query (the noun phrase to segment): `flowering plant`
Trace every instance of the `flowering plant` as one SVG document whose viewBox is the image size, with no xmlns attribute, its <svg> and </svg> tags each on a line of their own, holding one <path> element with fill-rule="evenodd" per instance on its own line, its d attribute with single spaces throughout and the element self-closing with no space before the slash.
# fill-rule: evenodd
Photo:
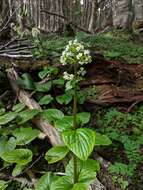
<svg viewBox="0 0 143 190">
<path fill-rule="evenodd" d="M 46 174 L 40 179 L 43 180 L 48 179 L 46 183 L 48 184 L 48 189 L 53 190 L 88 190 L 90 183 L 95 179 L 96 173 L 100 168 L 99 164 L 96 160 L 88 159 L 93 150 L 95 145 L 105 145 L 110 144 L 111 141 L 108 139 L 102 142 L 99 138 L 106 138 L 101 135 L 94 132 L 96 131 L 84 126 L 89 122 L 90 118 L 90 113 L 84 112 L 78 113 L 77 93 L 78 88 L 77 87 L 78 83 L 86 73 L 85 69 L 81 66 L 91 62 L 91 58 L 89 50 L 85 50 L 84 45 L 76 40 L 73 41 L 70 41 L 66 48 L 63 52 L 60 60 L 63 65 L 71 64 L 73 67 L 73 73 L 65 71 L 63 76 L 66 81 L 66 89 L 73 88 L 72 92 L 73 92 L 73 115 L 64 116 L 64 114 L 53 112 L 50 114 L 55 118 L 54 124 L 56 128 L 61 134 L 62 144 L 54 147 L 47 151 L 45 157 L 49 164 L 55 163 L 60 160 L 66 157 L 68 154 L 71 159 L 65 169 L 65 172 L 62 177 L 56 177 L 52 174 L 50 172 Z M 39 183 L 41 187 L 41 180 Z M 38 188 L 35 190 L 39 190 Z"/>
</svg>

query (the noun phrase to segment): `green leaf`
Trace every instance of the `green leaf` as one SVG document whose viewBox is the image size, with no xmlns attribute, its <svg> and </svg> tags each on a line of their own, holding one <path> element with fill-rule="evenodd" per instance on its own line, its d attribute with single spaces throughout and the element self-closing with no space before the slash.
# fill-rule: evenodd
<svg viewBox="0 0 143 190">
<path fill-rule="evenodd" d="M 4 161 L 11 163 L 16 163 L 20 165 L 25 165 L 30 162 L 31 162 L 32 158 L 32 154 L 31 150 L 27 149 L 14 149 L 16 150 L 11 150 L 13 151 L 6 152 L 1 156 Z"/>
<path fill-rule="evenodd" d="M 40 71 L 38 75 L 39 77 L 39 78 L 43 79 L 44 78 L 49 74 L 52 74 L 57 75 L 59 70 L 58 69 L 57 67 L 53 67 L 49 66 L 50 67 L 45 67 L 44 70 Z"/>
<path fill-rule="evenodd" d="M 25 123 L 37 115 L 40 111 L 37 109 L 27 109 L 29 110 L 25 110 L 19 113 L 18 115 L 20 119 L 21 120 L 17 123 L 21 124 Z"/>
<path fill-rule="evenodd" d="M 33 80 L 29 74 L 27 73 L 25 73 L 23 74 L 21 79 L 17 80 L 17 82 L 21 87 L 22 85 L 22 88 L 30 90 L 34 90 L 35 89 L 35 85 Z"/>
<path fill-rule="evenodd" d="M 83 113 L 78 113 L 77 116 L 77 121 L 82 125 L 83 125 L 89 122 L 91 116 L 89 112 L 81 112 Z"/>
<path fill-rule="evenodd" d="M 13 178 L 14 177 L 19 175 L 25 167 L 24 165 L 19 165 L 17 163 L 12 172 L 12 174 Z"/>
<path fill-rule="evenodd" d="M 61 110 L 55 109 L 46 109 L 48 110 L 44 110 L 42 113 L 43 120 L 44 119 L 49 121 L 53 121 L 58 120 L 63 118 L 64 116 L 63 112 L 59 111 Z"/>
<path fill-rule="evenodd" d="M 38 75 L 40 79 L 42 79 L 46 77 L 49 73 L 49 70 L 48 69 L 44 69 L 44 70 L 39 72 Z"/>
<path fill-rule="evenodd" d="M 95 145 L 100 145 L 98 146 L 102 145 L 106 146 L 104 145 L 108 145 L 112 144 L 112 141 L 105 135 L 99 134 L 101 133 L 96 133 Z"/>
<path fill-rule="evenodd" d="M 83 91 L 79 90 L 77 94 L 77 98 L 78 104 L 83 104 L 85 101 L 87 97 L 87 93 Z"/>
<path fill-rule="evenodd" d="M 21 111 L 25 108 L 25 104 L 21 103 L 17 103 L 19 104 L 14 105 L 12 109 L 12 112 L 13 110 L 16 114 L 17 113 Z"/>
<path fill-rule="evenodd" d="M 55 122 L 55 126 L 58 131 L 62 132 L 66 130 L 71 129 L 73 126 L 73 116 L 64 116 L 64 119 L 63 117 L 61 121 L 61 119 L 56 121 Z"/>
<path fill-rule="evenodd" d="M 72 94 L 66 93 L 68 94 L 64 94 L 60 96 L 57 96 L 56 99 L 59 104 L 64 104 L 65 105 L 69 104 L 72 100 Z"/>
<path fill-rule="evenodd" d="M 85 161 L 84 161 L 77 159 L 77 166 L 78 178 L 78 182 L 81 183 L 82 183 L 82 182 L 87 184 L 88 185 L 94 181 L 96 176 L 96 172 L 99 171 L 100 167 L 98 162 L 96 160 L 88 159 Z M 74 164 L 73 160 L 70 160 L 70 161 L 66 168 L 66 175 L 71 177 L 72 179 L 74 175 Z"/>
<path fill-rule="evenodd" d="M 53 80 L 53 84 L 56 85 L 60 86 L 64 86 L 65 81 L 63 80 L 65 79 L 60 78 L 62 79 Z"/>
<path fill-rule="evenodd" d="M 49 164 L 55 163 L 61 160 L 68 154 L 69 150 L 66 146 L 57 146 L 55 147 L 54 147 L 47 151 L 46 155 L 45 156 L 46 161 L 47 160 Z"/>
<path fill-rule="evenodd" d="M 23 128 L 15 129 L 12 133 L 15 138 L 16 136 L 16 144 L 19 145 L 24 145 L 28 144 L 36 138 L 37 138 L 40 132 L 40 131 L 36 129 L 32 129 L 31 127 L 27 128 Z"/>
<path fill-rule="evenodd" d="M 0 116 L 0 125 L 5 125 L 10 122 L 16 118 L 17 114 L 13 112 L 8 112 L 7 114 Z"/>
<path fill-rule="evenodd" d="M 86 184 L 82 183 L 77 183 L 73 186 L 72 190 L 88 190 L 88 186 Z"/>
<path fill-rule="evenodd" d="M 72 179 L 70 177 L 66 176 L 62 177 L 61 176 L 58 180 L 54 181 L 51 185 L 51 189 L 49 190 L 71 190 L 73 186 L 72 181 Z"/>
<path fill-rule="evenodd" d="M 54 98 L 50 95 L 46 95 L 40 99 L 39 104 L 42 105 L 48 105 L 53 99 Z"/>
<path fill-rule="evenodd" d="M 43 84 L 37 83 L 35 83 L 37 93 L 38 92 L 47 92 L 51 89 L 52 85 L 51 81 L 48 82 Z"/>
<path fill-rule="evenodd" d="M 35 189 L 36 190 L 51 190 L 51 187 L 50 189 L 51 185 L 51 184 L 53 180 L 54 176 L 51 172 L 48 172 L 42 176 L 36 184 Z"/>
<path fill-rule="evenodd" d="M 16 146 L 16 143 L 15 138 L 11 137 L 8 141 L 6 138 L 2 137 L 0 139 L 0 156 L 6 152 L 8 152 L 14 150 Z"/>
<path fill-rule="evenodd" d="M 5 190 L 7 188 L 8 184 L 8 183 L 2 180 L 0 180 L 0 190 Z"/>
<path fill-rule="evenodd" d="M 86 128 L 78 128 L 80 129 L 64 131 L 62 134 L 62 137 L 63 141 L 68 148 L 79 158 L 82 160 L 86 160 L 93 150 L 95 143 L 95 132 L 93 130 Z"/>
<path fill-rule="evenodd" d="M 5 108 L 1 108 L 0 111 L 0 116 L 4 114 L 5 114 Z"/>
</svg>

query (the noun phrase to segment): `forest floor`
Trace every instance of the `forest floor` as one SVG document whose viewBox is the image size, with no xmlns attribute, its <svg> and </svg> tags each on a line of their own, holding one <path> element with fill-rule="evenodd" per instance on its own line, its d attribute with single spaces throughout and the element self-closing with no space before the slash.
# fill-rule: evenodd
<svg viewBox="0 0 143 190">
<path fill-rule="evenodd" d="M 92 118 L 88 127 L 94 128 L 96 131 L 106 135 L 112 140 L 112 144 L 110 146 L 96 147 L 93 153 L 92 157 L 96 158 L 97 154 L 109 163 L 109 165 L 106 169 L 103 165 L 100 172 L 99 170 L 98 177 L 100 180 L 108 190 L 143 190 L 143 136 L 142 132 L 143 128 L 143 51 L 143 45 L 142 38 L 137 35 L 133 35 L 123 32 L 116 32 L 109 32 L 93 37 L 87 35 L 81 32 L 77 34 L 77 38 L 85 43 L 88 48 L 90 49 L 93 60 L 89 68 L 87 65 L 87 74 L 85 80 L 81 82 L 81 94 L 86 94 L 86 99 L 83 105 L 80 105 L 80 110 L 88 111 L 92 114 Z M 27 71 L 31 75 L 33 80 L 37 81 L 39 79 L 35 75 L 45 66 L 53 65 L 61 68 L 59 61 L 59 57 L 66 44 L 73 38 L 67 37 L 61 37 L 53 35 L 49 37 L 39 37 L 38 47 L 33 50 L 32 52 L 36 59 L 12 60 L 14 59 L 0 59 L 1 66 L 0 75 L 0 94 L 4 94 L 8 90 L 8 95 L 0 97 L 1 107 L 5 107 L 8 112 L 13 104 L 13 98 L 17 103 L 17 99 L 12 91 L 6 76 L 4 73 L 6 67 L 11 67 L 12 62 L 17 63 L 17 70 L 20 75 Z M 52 170 L 56 167 L 56 171 L 60 171 L 61 164 L 50 167 L 47 162 L 39 160 L 37 166 L 33 166 L 32 170 L 35 175 L 40 176 L 35 172 L 45 170 L 45 168 Z M 46 142 L 50 148 L 49 142 L 40 140 L 34 140 L 30 146 L 35 148 L 35 152 L 39 151 L 42 155 L 47 149 Z M 63 108 L 59 104 L 58 107 L 64 112 L 71 112 L 67 109 L 72 108 L 70 103 Z M 18 183 L 16 188 L 14 182 L 11 187 L 7 188 L 9 190 L 16 190 L 22 188 Z M 54 97 L 59 93 L 59 89 L 53 90 L 49 92 Z M 33 94 L 33 98 L 38 99 L 38 95 Z M 30 93 L 34 91 L 30 89 Z M 12 98 L 9 98 L 10 93 Z M 38 168 L 40 164 L 42 167 Z M 46 106 L 42 107 L 45 109 Z"/>
</svg>

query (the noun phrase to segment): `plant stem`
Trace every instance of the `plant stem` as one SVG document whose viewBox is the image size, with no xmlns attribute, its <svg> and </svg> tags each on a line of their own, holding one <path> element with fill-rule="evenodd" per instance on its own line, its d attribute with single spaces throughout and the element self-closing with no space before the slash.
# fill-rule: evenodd
<svg viewBox="0 0 143 190">
<path fill-rule="evenodd" d="M 75 63 L 74 66 L 74 78 L 75 82 L 74 87 L 74 95 L 73 110 L 73 126 L 75 130 L 77 127 L 76 115 L 77 113 L 77 83 L 76 85 L 77 81 L 76 82 L 77 78 L 77 63 Z M 77 164 L 77 159 L 75 155 L 73 155 L 73 159 L 74 173 L 74 177 L 73 181 L 74 179 L 74 184 L 78 181 L 78 177 Z"/>
</svg>

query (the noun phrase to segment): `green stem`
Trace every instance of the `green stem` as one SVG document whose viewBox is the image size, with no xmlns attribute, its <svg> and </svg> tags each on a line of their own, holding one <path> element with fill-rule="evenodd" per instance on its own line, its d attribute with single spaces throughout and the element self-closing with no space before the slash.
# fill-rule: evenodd
<svg viewBox="0 0 143 190">
<path fill-rule="evenodd" d="M 75 63 L 74 66 L 74 78 L 75 82 L 74 87 L 74 95 L 73 110 L 73 126 L 75 130 L 77 127 L 76 115 L 77 113 L 77 86 L 76 82 L 77 78 L 77 63 Z M 73 161 L 74 165 L 73 163 L 74 167 L 74 178 L 73 181 L 74 179 L 74 184 L 77 183 L 78 178 L 77 163 L 77 159 L 75 155 L 73 155 Z"/>
</svg>

